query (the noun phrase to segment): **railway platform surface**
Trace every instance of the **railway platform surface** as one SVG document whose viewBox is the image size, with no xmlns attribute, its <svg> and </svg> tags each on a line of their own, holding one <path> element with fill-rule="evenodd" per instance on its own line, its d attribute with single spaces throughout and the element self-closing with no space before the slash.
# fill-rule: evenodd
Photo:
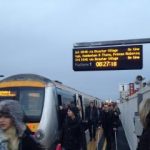
<svg viewBox="0 0 150 150">
<path fill-rule="evenodd" d="M 118 142 L 117 146 L 118 144 L 118 150 L 130 150 L 127 140 L 125 134 L 123 127 L 122 126 L 118 128 L 117 138 Z"/>
<path fill-rule="evenodd" d="M 122 126 L 121 125 L 118 129 L 116 136 L 117 138 L 117 150 L 130 150 L 127 140 L 125 134 L 124 130 Z M 99 150 L 105 150 L 106 149 L 106 145 L 107 145 L 106 141 L 104 137 L 104 135 L 103 135 L 100 140 L 99 142 L 98 149 Z"/>
<path fill-rule="evenodd" d="M 88 143 L 88 145 L 87 150 L 105 150 L 106 148 L 107 143 L 103 134 L 103 131 L 101 127 L 100 129 L 98 129 L 96 137 L 96 141 L 93 141 L 93 140 Z M 123 128 L 122 126 L 118 128 L 117 135 L 117 150 L 130 150 L 128 143 L 126 139 L 125 133 Z"/>
</svg>

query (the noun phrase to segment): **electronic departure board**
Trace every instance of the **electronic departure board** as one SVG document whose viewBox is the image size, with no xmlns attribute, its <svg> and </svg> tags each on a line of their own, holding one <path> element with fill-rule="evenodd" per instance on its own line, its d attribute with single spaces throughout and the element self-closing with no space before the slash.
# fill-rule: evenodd
<svg viewBox="0 0 150 150">
<path fill-rule="evenodd" d="M 109 47 L 89 48 L 74 48 L 73 51 L 73 70 L 76 71 L 87 71 L 106 70 L 125 70 L 138 69 L 142 69 L 143 65 L 143 58 L 142 45 L 131 45 L 127 46 L 123 46 Z"/>
</svg>

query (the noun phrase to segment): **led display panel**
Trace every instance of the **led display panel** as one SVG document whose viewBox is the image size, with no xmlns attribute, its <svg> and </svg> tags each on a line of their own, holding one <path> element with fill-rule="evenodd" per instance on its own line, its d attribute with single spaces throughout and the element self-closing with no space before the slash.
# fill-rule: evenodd
<svg viewBox="0 0 150 150">
<path fill-rule="evenodd" d="M 122 46 L 108 47 L 104 47 L 86 48 L 74 48 L 73 51 L 73 70 L 76 71 L 87 71 L 106 70 L 125 70 L 142 69 L 143 65 L 143 49 L 142 45 L 130 45 L 126 46 Z"/>
</svg>

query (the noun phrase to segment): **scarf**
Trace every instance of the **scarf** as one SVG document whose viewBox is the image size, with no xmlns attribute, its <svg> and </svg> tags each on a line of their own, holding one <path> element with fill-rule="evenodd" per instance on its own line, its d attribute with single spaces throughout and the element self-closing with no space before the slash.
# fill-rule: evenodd
<svg viewBox="0 0 150 150">
<path fill-rule="evenodd" d="M 4 132 L 5 136 L 6 137 L 8 142 L 7 143 L 8 150 L 18 150 L 19 148 L 19 139 L 17 135 L 16 128 L 14 127 L 12 127 L 10 128 Z"/>
</svg>

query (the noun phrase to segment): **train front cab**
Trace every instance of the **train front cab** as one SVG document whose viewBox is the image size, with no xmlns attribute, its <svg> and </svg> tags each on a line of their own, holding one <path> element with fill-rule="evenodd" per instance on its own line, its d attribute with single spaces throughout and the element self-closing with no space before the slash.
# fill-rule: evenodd
<svg viewBox="0 0 150 150">
<path fill-rule="evenodd" d="M 36 133 L 36 138 L 43 144 L 46 149 L 50 148 L 52 150 L 53 144 L 57 144 L 55 142 L 59 137 L 61 130 L 62 126 L 62 122 L 60 121 L 59 108 L 60 106 L 64 104 L 66 105 L 73 104 L 79 107 L 80 109 L 80 116 L 82 119 L 84 124 L 85 116 L 85 107 L 88 105 L 91 98 L 81 93 L 79 93 L 75 90 L 67 90 L 69 91 L 54 86 L 54 84 L 50 83 L 46 85 L 41 82 L 31 81 L 14 81 L 8 82 L 10 81 L 6 82 L 1 82 L 0 85 L 0 100 L 10 99 L 19 100 L 19 101 L 23 108 L 25 113 L 25 121 L 27 125 L 31 130 L 34 133 Z M 89 137 L 88 131 L 86 130 L 86 126 L 84 126 L 85 128 L 84 132 L 85 134 L 85 139 L 83 143 L 84 150 L 87 150 L 87 146 Z"/>
</svg>

